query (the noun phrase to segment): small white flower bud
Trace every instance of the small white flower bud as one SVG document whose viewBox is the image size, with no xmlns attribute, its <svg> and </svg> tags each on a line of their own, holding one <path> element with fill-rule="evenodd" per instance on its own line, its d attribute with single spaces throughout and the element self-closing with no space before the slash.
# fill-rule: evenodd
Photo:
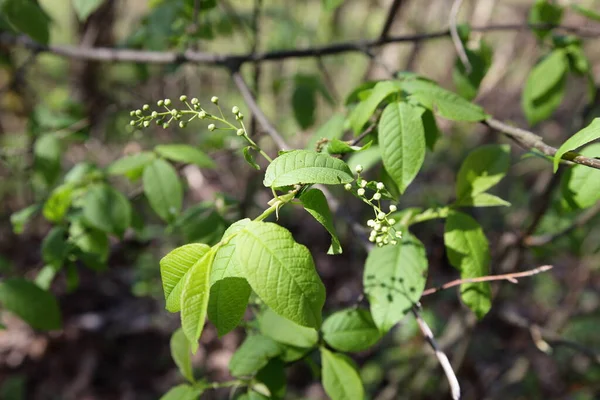
<svg viewBox="0 0 600 400">
<path fill-rule="evenodd" d="M 377 216 L 377 218 L 381 220 L 385 218 L 386 214 L 382 212 L 379 212 Z"/>
<path fill-rule="evenodd" d="M 395 235 L 397 238 L 401 238 L 402 237 L 402 233 L 399 231 L 397 231 Z"/>
<path fill-rule="evenodd" d="M 218 104 L 219 98 L 217 96 L 213 96 L 212 98 L 211 96 L 211 102 L 215 104 Z"/>
<path fill-rule="evenodd" d="M 238 114 L 240 111 L 238 106 L 233 106 L 232 109 L 232 113 L 234 114 Z"/>
<path fill-rule="evenodd" d="M 375 200 L 379 200 L 381 199 L 381 195 L 380 193 L 376 193 L 373 195 L 373 199 Z"/>
<path fill-rule="evenodd" d="M 158 106 L 161 107 L 164 105 L 164 100 L 158 100 L 157 103 Z"/>
<path fill-rule="evenodd" d="M 384 184 L 382 182 L 378 182 L 376 185 L 376 187 L 379 191 L 380 190 L 384 189 Z"/>
<path fill-rule="evenodd" d="M 132 120 L 131 119 L 130 124 L 131 126 L 135 126 L 136 125 L 136 121 Z"/>
<path fill-rule="evenodd" d="M 170 112 L 173 117 L 176 117 L 178 113 L 178 111 L 174 109 L 172 109 L 171 112 Z"/>
<path fill-rule="evenodd" d="M 361 180 L 360 182 L 360 186 L 363 188 L 365 188 L 366 187 L 368 182 L 365 180 Z"/>
<path fill-rule="evenodd" d="M 135 113 L 137 116 L 141 116 L 142 115 L 142 111 L 139 109 L 138 110 L 137 109 Z"/>
<path fill-rule="evenodd" d="M 167 121 L 167 123 L 165 123 L 162 125 L 163 129 L 167 129 L 171 126 L 170 125 Z"/>
<path fill-rule="evenodd" d="M 214 131 L 216 128 L 217 127 L 213 124 L 209 124 L 208 126 L 208 130 L 210 131 Z"/>
<path fill-rule="evenodd" d="M 380 231 L 382 227 L 380 223 L 376 223 L 374 227 L 375 232 L 376 231 Z"/>
<path fill-rule="evenodd" d="M 356 166 L 355 169 L 356 173 L 361 173 L 363 170 L 362 164 L 361 166 L 360 164 Z"/>
<path fill-rule="evenodd" d="M 195 98 L 195 97 L 191 99 L 191 103 L 192 105 L 196 105 L 200 103 L 199 102 L 198 98 Z"/>
<path fill-rule="evenodd" d="M 135 111 L 130 111 L 130 115 L 131 117 L 135 116 Z"/>
<path fill-rule="evenodd" d="M 143 126 L 147 128 L 148 126 L 149 128 L 150 122 L 151 121 L 144 121 L 143 124 Z"/>
<path fill-rule="evenodd" d="M 380 236 L 376 238 L 376 242 L 379 243 L 383 242 L 383 238 Z"/>
<path fill-rule="evenodd" d="M 389 242 L 393 245 L 396 245 L 398 242 L 395 240 L 391 240 L 391 242 Z"/>
<path fill-rule="evenodd" d="M 240 111 L 236 116 L 236 120 L 243 120 L 244 116 Z"/>
<path fill-rule="evenodd" d="M 352 185 L 349 183 L 348 183 L 344 185 L 345 190 L 350 191 L 352 189 Z"/>
<path fill-rule="evenodd" d="M 180 121 L 179 123 L 179 127 L 181 128 L 185 128 L 187 124 L 185 121 Z"/>
<path fill-rule="evenodd" d="M 150 106 L 148 104 L 144 104 L 142 108 L 145 112 L 146 111 L 150 109 Z"/>
<path fill-rule="evenodd" d="M 389 228 L 388 226 L 382 226 L 381 231 L 385 233 L 386 232 L 388 232 Z"/>
<path fill-rule="evenodd" d="M 389 245 L 389 240 L 387 237 L 383 239 L 383 243 L 387 245 L 388 243 Z"/>
<path fill-rule="evenodd" d="M 165 99 L 164 102 L 165 106 L 170 106 L 172 103 L 170 99 Z"/>
<path fill-rule="evenodd" d="M 183 102 L 187 101 L 187 96 L 185 95 L 181 95 L 179 98 L 180 101 Z"/>
<path fill-rule="evenodd" d="M 198 114 L 199 119 L 205 119 L 207 115 L 205 111 L 200 111 Z"/>
<path fill-rule="evenodd" d="M 372 227 L 376 226 L 375 225 L 375 221 L 371 219 L 370 218 L 367 222 L 367 226 Z"/>
<path fill-rule="evenodd" d="M 155 111 L 153 111 L 151 115 L 152 118 L 154 118 L 158 117 L 158 113 Z"/>
<path fill-rule="evenodd" d="M 397 211 L 397 206 L 395 205 L 390 205 L 389 210 L 391 211 L 389 212 L 393 212 Z"/>
<path fill-rule="evenodd" d="M 357 194 L 360 196 L 364 196 L 365 192 L 365 189 L 361 188 L 360 187 L 357 191 Z"/>
<path fill-rule="evenodd" d="M 388 221 L 390 225 L 394 225 L 396 222 L 396 220 L 392 218 L 391 217 Z"/>
<path fill-rule="evenodd" d="M 374 236 L 370 236 L 369 239 L 370 242 L 374 242 L 376 238 Z"/>
</svg>

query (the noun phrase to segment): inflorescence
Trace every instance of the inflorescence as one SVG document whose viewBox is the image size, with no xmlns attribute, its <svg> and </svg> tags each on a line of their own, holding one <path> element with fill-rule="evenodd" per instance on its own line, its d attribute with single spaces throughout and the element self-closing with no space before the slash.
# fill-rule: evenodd
<svg viewBox="0 0 600 400">
<path fill-rule="evenodd" d="M 357 174 L 356 185 L 356 195 L 364 202 L 372 207 L 375 215 L 375 219 L 368 219 L 367 224 L 371 229 L 369 240 L 380 247 L 390 244 L 395 245 L 402 236 L 401 232 L 394 227 L 397 221 L 389 216 L 398 210 L 395 205 L 390 205 L 388 213 L 384 212 L 381 205 L 382 193 L 385 189 L 385 185 L 381 182 L 371 181 L 364 180 L 360 175 L 364 169 L 360 164 L 354 168 Z M 345 185 L 345 190 L 352 191 L 355 187 L 349 183 Z M 374 187 L 374 192 L 370 198 L 367 194 L 367 191 Z"/>
</svg>

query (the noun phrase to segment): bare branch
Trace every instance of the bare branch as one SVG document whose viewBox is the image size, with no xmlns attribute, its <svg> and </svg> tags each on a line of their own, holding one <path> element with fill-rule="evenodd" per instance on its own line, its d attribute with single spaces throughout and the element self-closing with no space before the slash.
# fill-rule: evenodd
<svg viewBox="0 0 600 400">
<path fill-rule="evenodd" d="M 457 19 L 460 8 L 462 6 L 463 0 L 454 0 L 450 11 L 449 28 L 451 38 L 454 45 L 456 49 L 458 55 L 467 73 L 471 72 L 472 68 L 461 39 L 458 33 L 457 24 Z"/>
<path fill-rule="evenodd" d="M 379 36 L 380 41 L 388 37 L 394 22 L 396 16 L 404 0 L 394 0 L 389 8 L 385 23 Z"/>
<path fill-rule="evenodd" d="M 547 156 L 553 157 L 556 153 L 557 149 L 544 143 L 542 137 L 523 129 L 511 126 L 493 118 L 490 118 L 482 122 L 482 123 L 504 134 L 514 140 L 523 147 L 527 149 L 535 149 Z M 577 164 L 585 165 L 592 168 L 600 169 L 600 159 L 586 157 L 574 152 L 567 152 L 562 157 L 562 159 Z"/>
<path fill-rule="evenodd" d="M 548 271 L 554 267 L 550 265 L 545 265 L 528 271 L 506 274 L 485 276 L 476 278 L 466 279 L 457 279 L 437 287 L 424 290 L 422 297 L 430 295 L 442 290 L 468 283 L 474 283 L 492 281 L 506 280 L 512 283 L 518 283 L 517 279 L 520 278 L 532 276 L 544 272 Z"/>
<path fill-rule="evenodd" d="M 189 50 L 182 52 L 174 52 L 170 51 L 162 52 L 126 49 L 108 48 L 85 48 L 76 46 L 60 45 L 45 45 L 34 41 L 26 36 L 16 36 L 6 33 L 0 33 L 0 45 L 9 46 L 19 46 L 40 52 L 49 52 L 60 56 L 74 59 L 109 62 L 122 62 L 164 64 L 190 63 L 221 66 L 237 69 L 241 64 L 258 62 L 331 55 L 353 52 L 367 53 L 371 50 L 391 43 L 414 42 L 442 38 L 450 36 L 450 30 L 444 30 L 435 32 L 395 36 L 366 40 L 344 42 L 318 47 L 286 50 L 249 54 L 228 54 L 212 53 Z M 472 27 L 472 31 L 483 32 L 514 31 L 532 29 L 553 29 L 577 34 L 581 37 L 595 38 L 600 37 L 600 31 L 580 26 L 541 24 L 500 24 L 478 27 Z"/>
<path fill-rule="evenodd" d="M 417 306 L 412 306 L 412 312 L 415 317 L 422 334 L 434 352 L 439 362 L 443 369 L 449 383 L 453 399 L 456 400 L 460 399 L 461 395 L 461 391 L 459 382 L 447 356 L 440 348 L 435 339 L 431 330 L 420 314 Z"/>
</svg>

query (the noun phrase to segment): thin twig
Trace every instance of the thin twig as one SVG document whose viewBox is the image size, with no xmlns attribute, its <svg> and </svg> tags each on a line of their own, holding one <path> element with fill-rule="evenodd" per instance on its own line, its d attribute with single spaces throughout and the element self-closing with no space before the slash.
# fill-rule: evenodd
<svg viewBox="0 0 600 400">
<path fill-rule="evenodd" d="M 422 294 L 422 297 L 430 295 L 442 290 L 468 283 L 474 283 L 492 281 L 506 280 L 512 283 L 518 283 L 517 279 L 520 278 L 532 276 L 549 270 L 554 267 L 550 265 L 545 265 L 528 271 L 513 273 L 498 275 L 493 275 L 467 279 L 457 279 L 437 287 L 424 290 Z"/>
<path fill-rule="evenodd" d="M 412 312 L 415 317 L 422 334 L 430 346 L 434 351 L 437 358 L 444 371 L 450 386 L 452 397 L 455 400 L 461 399 L 461 391 L 459 382 L 447 356 L 440 348 L 435 339 L 431 330 L 420 314 L 417 306 L 412 306 Z"/>
<path fill-rule="evenodd" d="M 455 48 L 460 59 L 467 73 L 471 72 L 472 68 L 464 47 L 463 43 L 458 33 L 457 24 L 457 19 L 460 8 L 462 6 L 463 0 L 454 0 L 450 12 L 449 21 L 449 25 L 450 35 Z"/>
<path fill-rule="evenodd" d="M 167 51 L 163 52 L 99 47 L 93 48 L 84 48 L 76 46 L 60 45 L 43 45 L 26 36 L 17 36 L 6 33 L 0 34 L 0 45 L 9 46 L 19 46 L 42 52 L 49 52 L 64 57 L 81 60 L 162 64 L 171 64 L 190 63 L 231 67 L 247 63 L 331 55 L 353 52 L 365 53 L 365 50 L 371 50 L 391 43 L 412 42 L 442 38 L 450 36 L 450 30 L 445 30 L 436 32 L 394 36 L 390 36 L 383 39 L 375 39 L 343 42 L 324 46 L 301 49 L 282 50 L 252 54 L 225 54 L 204 52 L 189 50 L 182 52 Z M 600 36 L 600 31 L 580 26 L 541 24 L 500 24 L 478 27 L 472 27 L 472 31 L 490 32 L 523 30 L 528 29 L 554 29 L 577 34 L 581 37 L 595 38 Z"/>
<path fill-rule="evenodd" d="M 378 120 L 377 120 L 372 123 L 358 136 L 351 142 L 351 146 L 355 146 L 359 143 L 367 136 L 372 133 L 377 126 Z"/>
<path fill-rule="evenodd" d="M 530 150 L 534 149 L 539 151 L 544 155 L 552 157 L 557 153 L 557 149 L 543 142 L 542 137 L 520 128 L 514 127 L 493 118 L 489 118 L 482 123 L 506 135 L 514 140 L 523 147 Z M 577 164 L 585 165 L 592 168 L 600 169 L 600 159 L 586 157 L 574 152 L 567 152 L 562 157 L 562 159 Z"/>
</svg>

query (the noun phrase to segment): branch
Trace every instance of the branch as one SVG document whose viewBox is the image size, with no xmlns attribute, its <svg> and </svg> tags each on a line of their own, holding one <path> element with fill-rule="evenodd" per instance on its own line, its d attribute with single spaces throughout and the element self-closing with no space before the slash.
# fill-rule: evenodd
<svg viewBox="0 0 600 400">
<path fill-rule="evenodd" d="M 468 283 L 474 283 L 490 281 L 506 280 L 512 283 L 518 283 L 517 279 L 520 278 L 532 276 L 549 270 L 554 267 L 550 265 L 545 265 L 528 271 L 498 275 L 493 275 L 475 278 L 465 279 L 457 279 L 437 287 L 424 290 L 422 297 L 430 295 L 442 290 Z"/>
<path fill-rule="evenodd" d="M 471 73 L 472 67 L 467 55 L 463 44 L 458 32 L 457 23 L 457 19 L 460 8 L 462 6 L 463 0 L 454 0 L 450 12 L 449 28 L 452 41 L 456 49 L 458 55 L 467 73 Z"/>
<path fill-rule="evenodd" d="M 451 36 L 449 30 L 434 32 L 395 36 L 366 40 L 342 42 L 325 46 L 300 49 L 283 50 L 250 54 L 227 54 L 203 52 L 190 50 L 179 52 L 169 51 L 161 52 L 140 50 L 96 47 L 91 48 L 63 45 L 45 45 L 37 42 L 26 36 L 16 36 L 6 33 L 0 33 L 0 45 L 9 46 L 20 46 L 38 52 L 48 52 L 64 57 L 79 60 L 84 60 L 110 62 L 124 62 L 158 64 L 172 64 L 189 63 L 219 66 L 224 66 L 234 70 L 239 68 L 242 64 L 259 62 L 332 55 L 352 52 L 367 53 L 371 50 L 392 43 L 417 42 Z M 543 24 L 500 24 L 478 27 L 472 27 L 471 31 L 480 32 L 511 31 L 529 29 L 554 29 L 577 34 L 581 37 L 594 38 L 600 37 L 600 31 L 579 26 Z"/>
<path fill-rule="evenodd" d="M 482 123 L 504 134 L 514 140 L 523 147 L 530 150 L 535 149 L 547 156 L 552 157 L 556 154 L 557 149 L 544 143 L 542 137 L 523 129 L 511 126 L 493 118 L 490 118 L 482 122 Z M 596 169 L 600 169 L 600 159 L 591 158 L 583 156 L 575 152 L 567 152 L 562 156 L 562 160 L 566 160 L 576 164 L 584 165 Z"/>
<path fill-rule="evenodd" d="M 456 400 L 460 399 L 461 395 L 461 391 L 459 382 L 447 356 L 440 348 L 435 339 L 431 330 L 419 313 L 417 306 L 412 306 L 412 312 L 415 317 L 422 334 L 432 349 L 433 349 L 438 360 L 443 369 L 449 383 L 453 399 Z"/>
</svg>

